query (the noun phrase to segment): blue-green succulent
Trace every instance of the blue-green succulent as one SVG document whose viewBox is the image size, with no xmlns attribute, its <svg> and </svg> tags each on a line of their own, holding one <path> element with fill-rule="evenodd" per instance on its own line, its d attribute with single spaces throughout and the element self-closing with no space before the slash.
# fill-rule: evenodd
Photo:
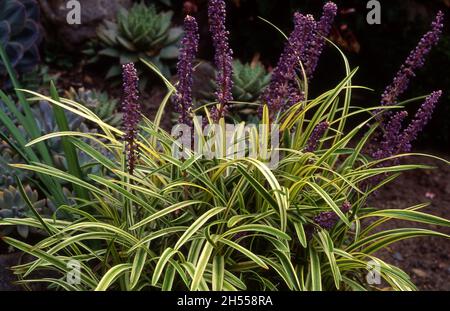
<svg viewBox="0 0 450 311">
<path fill-rule="evenodd" d="M 249 122 L 255 119 L 251 117 L 255 112 L 258 106 L 253 104 L 258 102 L 262 92 L 270 82 L 271 75 L 261 63 L 257 61 L 253 61 L 249 63 L 243 63 L 236 59 L 233 63 L 233 82 L 232 93 L 234 101 L 233 109 L 236 113 L 235 115 L 248 119 Z M 216 70 L 207 62 L 202 62 L 196 67 L 196 71 L 194 77 L 194 86 L 193 88 L 194 96 L 199 104 L 206 104 L 215 101 L 216 80 L 215 82 Z"/>
<path fill-rule="evenodd" d="M 8 186 L 10 187 L 0 190 L 0 219 L 5 218 L 24 218 L 33 216 L 33 212 L 26 203 L 19 190 L 12 186 Z M 53 212 L 51 210 L 47 205 L 47 199 L 39 199 L 38 192 L 27 185 L 24 187 L 25 193 L 36 211 L 41 214 L 45 214 L 49 215 Z M 20 236 L 27 238 L 29 231 L 29 227 L 23 225 L 15 226 Z M 13 227 L 8 227 L 2 231 L 2 234 L 8 235 L 13 231 Z"/>
<path fill-rule="evenodd" d="M 110 125 L 117 127 L 121 126 L 122 118 L 122 113 L 118 111 L 118 100 L 109 96 L 106 92 L 99 91 L 82 88 L 75 90 L 74 88 L 70 88 L 69 90 L 65 92 L 66 97 L 78 103 L 82 104 L 89 109 L 98 116 L 101 120 Z"/>
<path fill-rule="evenodd" d="M 39 4 L 34 0 L 0 0 L 0 43 L 6 52 L 14 69 L 20 73 L 25 73 L 33 70 L 39 62 L 40 58 L 38 46 L 41 40 L 41 32 L 39 24 Z M 0 60 L 0 76 L 5 76 L 6 70 L 4 65 Z"/>
<path fill-rule="evenodd" d="M 262 64 L 258 62 L 246 63 L 244 64 L 237 60 L 233 62 L 233 87 L 232 91 L 234 99 L 237 101 L 248 102 L 252 102 L 257 100 L 266 86 L 269 84 L 271 76 Z"/>
<path fill-rule="evenodd" d="M 0 190 L 16 184 L 16 177 L 23 181 L 30 175 L 29 172 L 19 169 L 14 168 L 9 164 L 14 164 L 23 163 L 23 160 L 20 155 L 16 152 L 4 141 L 0 141 Z"/>
<path fill-rule="evenodd" d="M 155 64 L 166 76 L 170 76 L 170 62 L 175 61 L 178 56 L 178 50 L 177 45 L 182 33 L 182 28 L 172 26 L 173 11 L 159 12 L 158 13 L 154 5 L 147 5 L 142 2 L 135 4 L 129 11 L 125 10 L 121 10 L 117 16 L 117 21 L 105 21 L 98 29 L 97 33 L 102 48 L 97 55 L 103 55 L 119 59 L 119 63 L 123 64 L 131 62 L 139 62 L 139 59 L 145 59 Z M 119 64 L 111 67 L 106 77 L 115 77 L 121 74 L 121 69 Z"/>
</svg>

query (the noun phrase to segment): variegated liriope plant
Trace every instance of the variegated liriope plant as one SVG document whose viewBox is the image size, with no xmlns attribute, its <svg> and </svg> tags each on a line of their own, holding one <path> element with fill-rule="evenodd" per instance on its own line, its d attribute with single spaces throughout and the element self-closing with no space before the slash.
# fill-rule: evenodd
<svg viewBox="0 0 450 311">
<path fill-rule="evenodd" d="M 271 169 L 260 159 L 247 156 L 231 159 L 224 157 L 206 159 L 188 150 L 183 160 L 173 155 L 173 145 L 178 146 L 178 139 L 159 127 L 166 106 L 172 99 L 180 115 L 180 121 L 198 131 L 216 119 L 222 127 L 228 119 L 227 105 L 231 105 L 231 51 L 224 35 L 225 3 L 220 0 L 210 0 L 209 13 L 216 55 L 217 81 L 216 103 L 193 109 L 191 92 L 193 64 L 198 43 L 197 26 L 194 18 L 186 16 L 184 37 L 178 66 L 180 81 L 173 85 L 161 75 L 169 90 L 154 120 L 149 120 L 139 112 L 136 70 L 132 64 L 124 65 L 123 72 L 125 91 L 123 103 L 124 123 L 121 129 L 108 125 L 83 106 L 67 99 L 56 100 L 33 92 L 26 92 L 33 96 L 74 112 L 99 126 L 103 131 L 94 134 L 69 132 L 54 133 L 32 140 L 31 145 L 60 136 L 69 137 L 74 146 L 92 157 L 103 169 L 98 173 L 81 178 L 42 163 L 13 165 L 19 168 L 67 181 L 85 190 L 90 199 L 78 199 L 76 204 L 61 204 L 58 209 L 70 212 L 76 220 L 70 221 L 39 217 L 1 220 L 0 226 L 27 225 L 47 232 L 42 240 L 33 245 L 8 237 L 3 237 L 4 242 L 35 257 L 34 261 L 14 267 L 15 274 L 27 277 L 34 271 L 52 271 L 46 278 L 25 279 L 21 282 L 48 282 L 54 287 L 67 290 L 342 290 L 369 290 L 387 286 L 394 290 L 414 290 L 415 286 L 406 273 L 376 257 L 375 252 L 403 239 L 424 236 L 450 237 L 435 231 L 411 227 L 377 231 L 380 224 L 394 218 L 450 227 L 450 221 L 420 211 L 427 203 L 405 208 L 378 210 L 367 205 L 368 197 L 407 170 L 426 168 L 422 165 L 404 165 L 395 160 L 411 154 L 392 152 L 386 157 L 366 152 L 369 143 L 381 150 L 397 118 L 389 112 L 400 109 L 404 103 L 376 105 L 372 108 L 363 108 L 352 105 L 352 91 L 362 88 L 351 83 L 356 73 L 342 54 L 345 77 L 333 88 L 314 98 L 308 96 L 308 85 L 337 7 L 327 2 L 322 18 L 316 22 L 310 15 L 295 14 L 295 26 L 268 87 L 263 93 L 260 124 L 278 124 L 281 131 L 278 167 Z M 365 275 L 377 264 L 384 285 L 367 284 Z M 81 266 L 79 282 L 68 281 L 66 275 L 73 270 L 68 262 L 77 260 Z M 93 140 L 115 158 L 106 157 L 98 149 L 81 142 L 80 138 Z M 403 131 L 397 127 L 403 142 L 411 142 L 410 127 Z M 200 124 L 192 115 L 201 111 L 207 116 L 207 124 Z M 366 115 L 366 120 L 355 126 L 348 126 L 353 119 Z M 251 141 L 268 138 L 268 132 L 256 138 L 257 132 Z M 427 111 L 423 105 L 419 118 Z M 418 125 L 417 118 L 411 124 Z"/>
</svg>

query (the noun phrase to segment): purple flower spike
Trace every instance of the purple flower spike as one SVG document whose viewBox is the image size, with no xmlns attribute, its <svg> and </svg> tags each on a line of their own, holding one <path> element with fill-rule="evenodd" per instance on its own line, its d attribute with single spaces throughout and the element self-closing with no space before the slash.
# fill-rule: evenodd
<svg viewBox="0 0 450 311">
<path fill-rule="evenodd" d="M 408 115 L 407 111 L 402 111 L 395 114 L 387 125 L 384 133 L 382 142 L 380 144 L 379 149 L 375 151 L 372 155 L 374 159 L 378 160 L 390 157 L 394 155 L 397 147 L 399 146 L 400 140 L 400 133 L 402 129 L 402 123 Z"/>
<path fill-rule="evenodd" d="M 321 212 L 318 216 L 314 217 L 314 222 L 318 224 L 321 228 L 329 230 L 332 229 L 339 219 L 339 216 L 333 211 L 329 211 L 331 212 Z M 342 205 L 340 210 L 344 213 L 348 213 L 351 209 L 351 204 L 347 201 L 345 201 Z"/>
<path fill-rule="evenodd" d="M 138 102 L 139 97 L 138 90 L 138 78 L 136 69 L 133 63 L 129 63 L 122 66 L 123 84 L 123 92 L 124 92 L 122 105 L 123 115 L 123 120 L 125 148 L 127 159 L 127 165 L 130 176 L 133 174 L 138 155 L 137 152 L 138 146 L 136 142 L 136 138 L 138 133 L 138 127 L 141 117 L 141 113 L 140 106 Z"/>
<path fill-rule="evenodd" d="M 287 41 L 282 54 L 275 69 L 273 70 L 270 84 L 263 94 L 261 99 L 268 105 L 270 113 L 271 120 L 273 120 L 274 115 L 280 111 L 302 100 L 303 96 L 298 89 L 295 79 L 296 77 L 296 68 L 300 68 L 300 62 L 304 61 L 307 46 L 307 42 L 314 30 L 315 26 L 315 22 L 313 16 L 309 15 L 303 15 L 297 12 L 294 16 L 294 20 L 295 26 Z"/>
<path fill-rule="evenodd" d="M 290 35 L 277 65 L 272 74 L 272 78 L 270 84 L 261 97 L 262 101 L 268 105 L 270 113 L 270 119 L 273 120 L 275 114 L 288 108 L 304 99 L 304 95 L 296 81 L 297 71 L 299 74 L 299 80 L 303 78 L 300 63 L 302 64 L 307 78 L 311 78 L 317 66 L 318 61 L 325 44 L 325 39 L 328 35 L 337 12 L 337 6 L 332 2 L 327 2 L 323 9 L 323 14 L 320 20 L 316 23 L 312 15 L 303 15 L 297 12 L 294 16 L 294 29 Z"/>
<path fill-rule="evenodd" d="M 184 36 L 181 42 L 180 53 L 177 68 L 177 72 L 179 80 L 176 92 L 172 99 L 175 105 L 175 109 L 179 114 L 179 123 L 191 126 L 193 124 L 191 115 L 193 103 L 192 95 L 193 73 L 193 65 L 198 49 L 199 38 L 197 22 L 194 17 L 186 16 L 184 23 Z"/>
<path fill-rule="evenodd" d="M 326 131 L 329 127 L 329 123 L 326 121 L 319 123 L 314 129 L 306 145 L 305 152 L 313 152 L 317 149 L 319 141 L 322 138 Z"/>
<path fill-rule="evenodd" d="M 219 105 L 219 110 L 215 106 L 212 110 L 211 114 L 214 121 L 217 121 L 226 114 L 228 102 L 233 100 L 232 91 L 233 82 L 232 79 L 233 72 L 232 61 L 232 57 L 233 53 L 228 43 L 229 33 L 226 29 L 225 23 L 226 17 L 226 6 L 224 0 L 209 0 L 208 9 L 208 14 L 213 43 L 215 50 L 214 60 L 218 71 L 216 78 L 217 90 L 215 94 Z"/>
<path fill-rule="evenodd" d="M 326 229 L 328 230 L 332 228 L 338 220 L 339 218 L 335 212 L 321 212 L 318 216 L 314 217 L 314 222 L 318 224 L 321 228 Z"/>
<path fill-rule="evenodd" d="M 411 151 L 411 143 L 416 139 L 418 135 L 424 128 L 432 117 L 432 114 L 437 103 L 442 95 L 442 91 L 434 91 L 430 96 L 428 96 L 423 104 L 416 114 L 413 120 L 403 133 L 400 140 L 399 153 L 406 153 Z"/>
<path fill-rule="evenodd" d="M 411 144 L 416 138 L 430 120 L 434 109 L 442 94 L 442 91 L 435 91 L 429 96 L 428 96 L 423 104 L 416 114 L 413 120 L 407 128 L 401 133 L 403 120 L 407 117 L 407 112 L 403 111 L 399 112 L 393 116 L 385 128 L 383 139 L 380 144 L 378 149 L 372 155 L 374 159 L 379 160 L 383 159 L 402 153 L 406 153 L 410 152 L 412 147 Z M 397 159 L 392 161 L 380 163 L 376 167 L 382 167 L 391 163 L 395 164 L 399 162 Z M 371 182 L 374 184 L 380 181 L 380 177 L 374 177 Z"/>
<path fill-rule="evenodd" d="M 337 13 L 337 5 L 332 2 L 327 2 L 323 8 L 323 13 L 321 18 L 318 22 L 315 28 L 316 28 L 310 40 L 304 64 L 305 71 L 308 79 L 312 78 L 317 66 L 319 59 L 324 47 L 325 43 L 325 38 L 329 35 L 333 23 Z"/>
<path fill-rule="evenodd" d="M 342 204 L 341 209 L 343 213 L 345 213 L 349 212 L 351 210 L 351 206 L 352 207 L 350 202 L 346 201 Z"/>
<path fill-rule="evenodd" d="M 415 75 L 414 71 L 424 66 L 426 56 L 428 55 L 433 46 L 435 46 L 438 42 L 442 33 L 443 27 L 443 22 L 444 16 L 440 10 L 432 24 L 432 29 L 422 37 L 418 45 L 410 54 L 404 64 L 403 64 L 393 80 L 392 84 L 387 87 L 382 96 L 381 105 L 386 106 L 394 105 L 397 103 L 398 97 L 406 91 L 411 80 Z M 382 120 L 381 114 L 378 114 L 378 121 Z"/>
</svg>

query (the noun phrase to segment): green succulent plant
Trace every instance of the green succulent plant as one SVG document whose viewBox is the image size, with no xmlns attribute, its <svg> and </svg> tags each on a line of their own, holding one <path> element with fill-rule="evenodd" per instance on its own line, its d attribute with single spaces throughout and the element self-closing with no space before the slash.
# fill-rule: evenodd
<svg viewBox="0 0 450 311">
<path fill-rule="evenodd" d="M 265 68 L 261 63 L 257 62 L 248 63 L 244 64 L 238 60 L 233 62 L 233 80 L 234 84 L 232 90 L 235 101 L 250 102 L 256 101 L 261 94 L 262 90 L 269 84 L 271 75 L 267 72 Z"/>
<path fill-rule="evenodd" d="M 21 76 L 21 85 L 24 89 L 35 90 L 39 90 L 49 85 L 52 80 L 56 84 L 60 76 L 60 73 L 55 73 L 51 72 L 49 66 L 40 64 L 36 68 L 25 75 Z"/>
<path fill-rule="evenodd" d="M 22 181 L 24 181 L 26 177 L 30 176 L 30 174 L 24 173 L 19 169 L 14 168 L 8 164 L 15 163 L 23 163 L 23 160 L 19 153 L 17 153 L 15 149 L 10 146 L 8 142 L 9 137 L 5 134 L 4 139 L 0 139 L 0 190 L 6 188 L 11 185 L 15 185 L 16 181 L 15 177 L 17 177 Z M 3 101 L 0 100 L 0 113 L 8 117 L 12 117 L 10 112 L 7 108 Z M 3 126 L 0 126 L 0 133 L 7 133 L 7 129 Z"/>
<path fill-rule="evenodd" d="M 18 177 L 22 182 L 30 175 L 22 170 L 11 167 L 9 164 L 23 163 L 23 160 L 20 155 L 11 148 L 6 142 L 1 140 L 0 143 L 0 172 L 1 170 L 0 179 L 0 189 L 6 188 L 12 185 L 15 185 L 16 181 L 15 177 Z"/>
<path fill-rule="evenodd" d="M 19 190 L 12 186 L 9 187 L 0 191 L 0 219 L 5 218 L 22 218 L 31 217 L 33 213 L 28 206 L 21 194 Z M 39 196 L 36 190 L 34 190 L 29 186 L 25 186 L 24 189 L 26 194 L 36 211 L 41 214 L 51 214 L 50 210 L 47 206 L 46 201 L 48 200 L 43 199 L 39 200 Z M 29 227 L 24 225 L 18 225 L 16 228 L 18 234 L 24 238 L 27 238 L 29 233 Z M 13 227 L 3 229 L 2 234 L 8 235 L 13 231 Z"/>
<path fill-rule="evenodd" d="M 0 3 L 0 44 L 4 49 L 10 60 L 12 66 L 17 72 L 22 73 L 28 72 L 33 70 L 39 62 L 40 58 L 38 46 L 41 40 L 41 34 L 39 26 L 39 4 L 34 0 L 2 0 Z M 0 76 L 6 75 L 6 68 L 0 59 Z"/>
<path fill-rule="evenodd" d="M 270 82 L 271 75 L 260 62 L 256 61 L 249 63 L 243 63 L 238 60 L 233 62 L 233 86 L 232 90 L 234 101 L 242 103 L 233 104 L 234 109 L 241 117 L 245 116 L 250 121 L 252 120 L 251 116 L 256 110 L 257 106 L 246 104 L 258 101 L 259 97 L 264 89 Z M 194 77 L 194 97 L 201 103 L 207 103 L 215 100 L 214 92 L 217 89 L 215 79 L 216 72 L 213 66 L 206 62 L 197 65 Z"/>
<path fill-rule="evenodd" d="M 71 87 L 67 92 L 66 90 L 66 96 L 70 99 L 87 107 L 99 117 L 106 123 L 113 126 L 119 126 L 122 121 L 122 113 L 118 111 L 118 100 L 110 97 L 106 92 L 102 92 L 97 90 L 88 90 L 84 88 L 80 88 L 77 90 Z"/>
<path fill-rule="evenodd" d="M 98 54 L 120 59 L 120 64 L 131 62 L 138 62 L 141 57 L 153 63 L 166 75 L 170 76 L 170 70 L 168 62 L 175 60 L 179 54 L 177 44 L 182 33 L 182 28 L 178 27 L 173 27 L 171 22 L 173 14 L 172 11 L 158 13 L 156 9 L 153 5 L 148 6 L 143 3 L 137 3 L 128 11 L 121 9 L 117 16 L 117 22 L 110 21 L 106 21 L 97 29 L 97 34 L 103 48 Z M 107 78 L 118 76 L 121 72 L 121 67 L 117 65 L 110 68 L 107 74 Z"/>
</svg>

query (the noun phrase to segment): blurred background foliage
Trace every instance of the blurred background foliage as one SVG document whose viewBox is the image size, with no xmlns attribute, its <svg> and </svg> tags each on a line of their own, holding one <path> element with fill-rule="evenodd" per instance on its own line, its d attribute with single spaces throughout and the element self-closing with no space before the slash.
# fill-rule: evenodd
<svg viewBox="0 0 450 311">
<path fill-rule="evenodd" d="M 38 47 L 42 38 L 40 23 L 40 17 L 39 6 L 35 0 L 2 0 L 0 3 L 0 43 L 4 47 L 13 68 L 20 74 L 27 74 L 35 69 L 40 60 L 39 51 Z M 2 61 L 0 59 L 0 84 L 11 85 L 7 77 L 7 71 Z"/>
</svg>

